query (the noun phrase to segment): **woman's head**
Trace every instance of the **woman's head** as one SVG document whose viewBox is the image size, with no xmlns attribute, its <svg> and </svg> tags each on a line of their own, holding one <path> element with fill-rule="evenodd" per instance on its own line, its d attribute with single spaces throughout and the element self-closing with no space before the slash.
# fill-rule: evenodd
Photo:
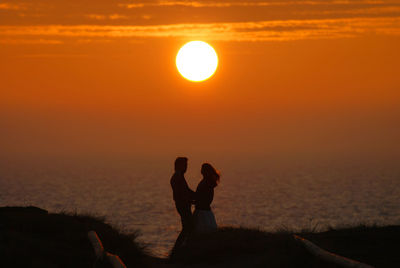
<svg viewBox="0 0 400 268">
<path fill-rule="evenodd" d="M 208 163 L 204 163 L 201 168 L 201 173 L 207 181 L 211 182 L 214 186 L 217 186 L 220 180 L 220 174 L 212 165 Z"/>
</svg>

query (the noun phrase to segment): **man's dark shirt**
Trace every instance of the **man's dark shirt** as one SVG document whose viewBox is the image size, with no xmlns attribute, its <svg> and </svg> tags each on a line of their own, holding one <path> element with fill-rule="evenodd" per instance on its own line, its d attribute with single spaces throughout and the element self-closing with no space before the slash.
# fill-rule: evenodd
<svg viewBox="0 0 400 268">
<path fill-rule="evenodd" d="M 170 181 L 171 186 L 173 190 L 173 198 L 175 202 L 177 207 L 186 206 L 190 206 L 193 202 L 195 193 L 189 188 L 187 183 L 182 172 L 175 172 L 172 177 Z"/>
</svg>

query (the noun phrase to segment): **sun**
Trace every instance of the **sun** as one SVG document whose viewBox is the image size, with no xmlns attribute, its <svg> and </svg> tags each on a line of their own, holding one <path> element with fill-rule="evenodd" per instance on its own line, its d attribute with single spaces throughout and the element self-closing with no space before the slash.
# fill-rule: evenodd
<svg viewBox="0 0 400 268">
<path fill-rule="evenodd" d="M 182 46 L 179 51 L 176 57 L 176 65 L 179 72 L 184 78 L 190 81 L 195 82 L 201 82 L 206 80 L 210 78 L 215 72 L 218 66 L 218 57 L 215 51 L 212 46 L 205 42 L 201 41 L 191 41 Z"/>
</svg>

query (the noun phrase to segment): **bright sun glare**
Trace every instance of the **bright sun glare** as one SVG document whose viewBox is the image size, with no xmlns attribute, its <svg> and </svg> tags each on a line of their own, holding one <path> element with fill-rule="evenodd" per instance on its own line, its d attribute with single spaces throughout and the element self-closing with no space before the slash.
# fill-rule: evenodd
<svg viewBox="0 0 400 268">
<path fill-rule="evenodd" d="M 182 46 L 179 51 L 176 57 L 176 65 L 179 72 L 184 78 L 193 82 L 200 82 L 205 80 L 211 77 L 215 72 L 217 68 L 218 64 L 218 57 L 214 49 L 210 45 L 205 42 L 201 41 L 191 41 Z"/>
</svg>

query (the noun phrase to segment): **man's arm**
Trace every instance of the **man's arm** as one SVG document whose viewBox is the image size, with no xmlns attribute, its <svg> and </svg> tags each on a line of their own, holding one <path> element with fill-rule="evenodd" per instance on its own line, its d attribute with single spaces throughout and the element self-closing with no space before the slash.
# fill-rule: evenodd
<svg viewBox="0 0 400 268">
<path fill-rule="evenodd" d="M 186 181 L 184 177 L 180 177 L 175 174 L 172 178 L 171 180 L 171 184 L 173 191 L 174 198 L 175 202 L 182 203 L 182 202 L 187 203 L 187 202 L 192 203 L 193 203 L 192 198 L 194 197 L 194 193 L 188 186 Z"/>
<path fill-rule="evenodd" d="M 183 189 L 185 196 L 187 200 L 188 201 L 192 204 L 194 204 L 194 203 L 196 199 L 196 194 L 193 190 L 192 191 L 189 187 L 187 183 L 186 179 L 182 179 L 184 180 L 184 184 L 182 186 L 186 189 Z"/>
<path fill-rule="evenodd" d="M 192 191 L 188 186 L 190 200 L 192 204 L 195 204 L 196 198 L 196 192 Z"/>
</svg>

